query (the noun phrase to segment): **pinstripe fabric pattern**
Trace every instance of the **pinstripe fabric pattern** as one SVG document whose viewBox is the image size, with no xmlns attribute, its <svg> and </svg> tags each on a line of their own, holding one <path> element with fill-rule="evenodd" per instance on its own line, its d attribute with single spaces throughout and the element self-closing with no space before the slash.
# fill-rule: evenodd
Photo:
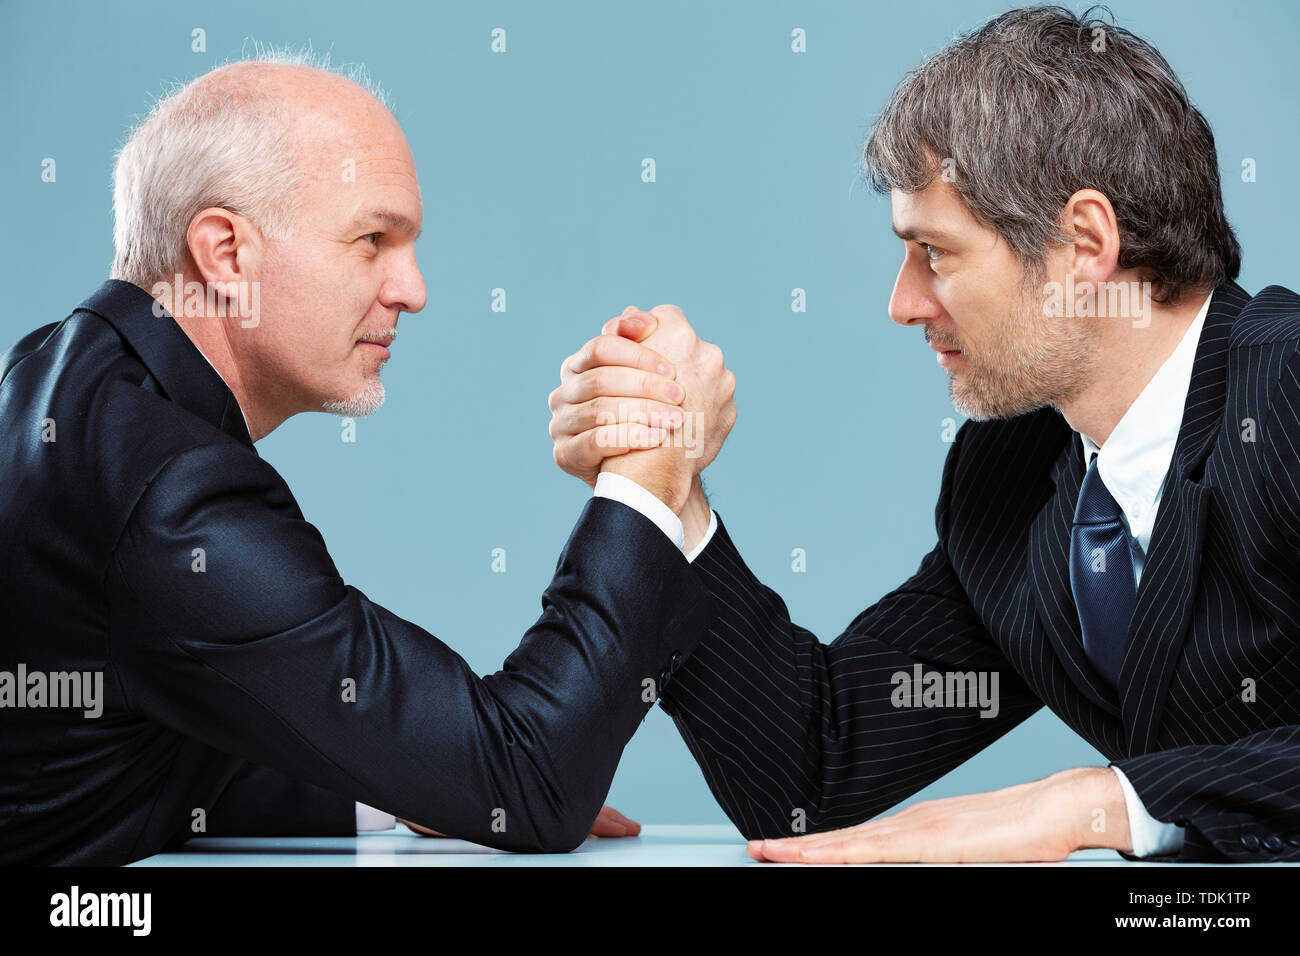
<svg viewBox="0 0 1300 956">
<path fill-rule="evenodd" d="M 1187 826 L 1181 860 L 1300 860 L 1300 412 L 1300 296 L 1272 286 L 1253 298 L 1229 280 L 1216 289 L 1198 347 L 1180 431 L 1148 551 L 1117 690 L 1100 679 L 1085 656 L 1069 581 L 1069 533 L 1084 469 L 1078 438 L 1059 413 L 1051 408 L 1005 420 L 964 424 L 946 459 L 936 514 L 937 544 L 910 579 L 859 615 L 828 645 L 791 621 L 785 603 L 750 572 L 723 525 L 694 565 L 718 609 L 709 633 L 660 697 L 728 816 L 748 838 L 791 835 L 793 820 L 804 818 L 809 833 L 856 824 L 890 808 L 976 753 L 1045 705 L 1125 772 L 1151 815 Z M 991 718 L 975 707 L 899 707 L 890 702 L 896 673 L 923 671 L 999 673 L 999 711 Z"/>
</svg>

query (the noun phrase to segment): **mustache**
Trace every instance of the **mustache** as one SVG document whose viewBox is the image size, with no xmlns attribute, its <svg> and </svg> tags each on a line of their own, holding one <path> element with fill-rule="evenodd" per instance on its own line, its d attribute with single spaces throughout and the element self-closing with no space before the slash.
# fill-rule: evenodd
<svg viewBox="0 0 1300 956">
<path fill-rule="evenodd" d="M 396 327 L 390 327 L 390 328 L 374 330 L 361 335 L 360 340 L 364 342 L 370 342 L 382 344 L 387 344 L 396 338 L 398 331 Z"/>
<path fill-rule="evenodd" d="M 959 341 L 955 338 L 947 334 L 932 332 L 930 327 L 927 325 L 923 327 L 924 339 L 927 345 L 937 345 L 942 348 L 948 350 L 962 350 Z"/>
</svg>

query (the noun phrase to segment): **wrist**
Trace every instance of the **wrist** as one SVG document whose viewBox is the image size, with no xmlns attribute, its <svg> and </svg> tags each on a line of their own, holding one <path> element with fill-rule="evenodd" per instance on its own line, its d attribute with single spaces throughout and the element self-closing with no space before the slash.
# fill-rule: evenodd
<svg viewBox="0 0 1300 956">
<path fill-rule="evenodd" d="M 690 477 L 672 474 L 668 469 L 654 467 L 643 459 L 645 452 L 635 452 L 626 455 L 608 459 L 602 469 L 632 480 L 659 499 L 675 514 L 680 514 L 686 504 L 691 492 Z"/>
<path fill-rule="evenodd" d="M 691 484 L 690 492 L 684 506 L 678 514 L 683 524 L 684 538 L 685 542 L 683 550 L 689 554 L 700 542 L 710 527 L 712 513 L 703 489 L 702 480 L 699 474 L 696 474 Z"/>
<path fill-rule="evenodd" d="M 1101 848 L 1128 851 L 1132 848 L 1127 809 L 1122 788 L 1116 775 L 1109 767 L 1087 767 L 1062 771 L 1048 779 L 1054 782 L 1062 795 L 1066 817 L 1072 824 L 1072 849 Z"/>
</svg>

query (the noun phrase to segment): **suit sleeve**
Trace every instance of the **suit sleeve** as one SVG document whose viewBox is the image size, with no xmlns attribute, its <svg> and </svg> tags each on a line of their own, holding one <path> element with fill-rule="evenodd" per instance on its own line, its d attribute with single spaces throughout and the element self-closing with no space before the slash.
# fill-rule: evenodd
<svg viewBox="0 0 1300 956">
<path fill-rule="evenodd" d="M 288 776 L 273 768 L 247 762 L 231 780 L 207 816 L 205 829 L 201 836 L 352 836 L 356 834 L 356 803 L 347 797 Z"/>
<path fill-rule="evenodd" d="M 1289 694 L 1284 689 L 1273 709 L 1283 717 L 1279 725 L 1224 744 L 1191 745 L 1132 757 L 1114 763 L 1124 772 L 1152 817 L 1186 826 L 1183 849 L 1173 859 L 1180 861 L 1220 861 L 1251 862 L 1300 860 L 1300 726 L 1296 722 L 1296 701 L 1300 699 L 1300 683 L 1294 663 L 1290 668 Z M 1295 588 L 1300 566 L 1300 354 L 1298 350 L 1283 367 L 1270 401 L 1268 414 L 1259 424 L 1271 514 L 1265 516 L 1291 559 L 1285 570 Z M 1280 626 L 1300 643 L 1300 620 L 1283 620 Z M 1285 688 L 1287 670 L 1281 665 L 1273 670 Z"/>
<path fill-rule="evenodd" d="M 714 599 L 716 616 L 705 639 L 663 693 L 662 706 L 673 718 L 719 804 L 747 839 L 781 837 L 854 825 L 892 807 L 990 744 L 1042 705 L 1004 658 L 973 610 L 946 554 L 947 501 L 961 433 L 947 459 L 936 520 L 940 540 L 910 579 L 862 613 L 830 644 L 822 644 L 813 633 L 791 622 L 785 603 L 750 572 L 721 520 L 711 542 L 692 563 Z M 927 673 L 985 675 L 988 688 L 997 674 L 996 708 L 894 706 L 915 701 L 900 675 L 910 684 L 917 664 Z"/>
<path fill-rule="evenodd" d="M 608 791 L 620 755 L 650 706 L 644 689 L 672 660 L 688 656 L 707 627 L 712 603 L 682 555 L 648 519 L 618 502 L 590 499 L 560 557 L 554 578 L 542 596 L 542 613 L 498 672 L 481 678 L 446 644 L 342 582 L 318 531 L 304 519 L 279 475 L 261 459 L 236 446 L 215 445 L 184 451 L 158 472 L 133 509 L 106 576 L 112 610 L 113 653 L 131 709 L 186 735 L 299 780 L 466 840 L 515 851 L 567 851 L 582 842 Z"/>
</svg>

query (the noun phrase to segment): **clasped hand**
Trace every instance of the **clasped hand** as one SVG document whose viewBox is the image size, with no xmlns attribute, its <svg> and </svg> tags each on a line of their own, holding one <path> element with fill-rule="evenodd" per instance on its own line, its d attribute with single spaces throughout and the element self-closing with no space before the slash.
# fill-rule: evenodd
<svg viewBox="0 0 1300 956">
<path fill-rule="evenodd" d="M 735 379 L 717 346 L 699 339 L 679 308 L 663 304 L 646 313 L 630 307 L 561 365 L 561 384 L 550 394 L 551 434 L 557 466 L 593 487 L 602 469 L 625 476 L 650 491 L 679 514 L 698 485 L 697 475 L 715 458 L 738 415 L 734 401 Z"/>
</svg>

